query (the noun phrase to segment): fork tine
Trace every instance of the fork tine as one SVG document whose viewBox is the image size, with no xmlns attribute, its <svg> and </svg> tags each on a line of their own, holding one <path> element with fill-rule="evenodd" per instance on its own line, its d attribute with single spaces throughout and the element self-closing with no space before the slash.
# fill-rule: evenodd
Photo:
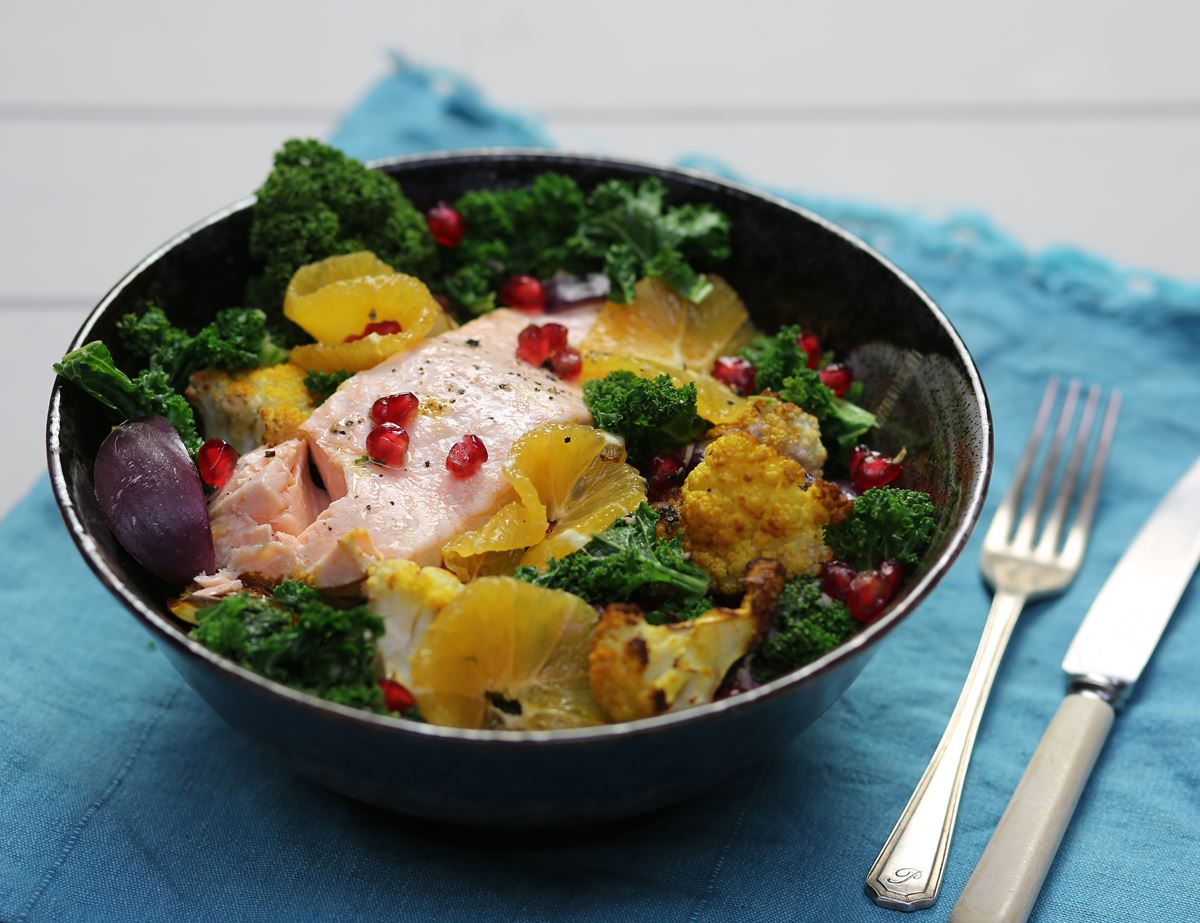
<svg viewBox="0 0 1200 923">
<path fill-rule="evenodd" d="M 992 546 L 1007 543 L 1020 503 L 1028 476 L 1040 445 L 1057 395 L 1058 379 L 1052 376 L 1046 385 L 1033 426 L 1018 462 L 1011 484 L 995 513 L 985 537 L 985 545 Z"/>
<path fill-rule="evenodd" d="M 1089 475 L 1075 520 L 1069 530 L 1060 560 L 1066 567 L 1075 568 L 1081 564 L 1087 546 L 1091 528 L 1095 515 L 1101 484 L 1116 426 L 1121 404 L 1121 394 L 1114 391 L 1109 398 L 1102 428 Z"/>
<path fill-rule="evenodd" d="M 1064 475 L 1051 513 L 1044 525 L 1036 549 L 1037 554 L 1044 556 L 1053 556 L 1057 549 L 1068 510 L 1075 492 L 1075 487 L 1082 465 L 1087 444 L 1090 440 L 1100 396 L 1100 387 L 1092 386 L 1089 391 Z"/>
<path fill-rule="evenodd" d="M 1078 379 L 1072 379 L 1069 384 L 1064 402 L 1052 440 L 1032 497 L 1019 523 L 1012 544 L 1018 548 L 1031 548 L 1039 520 L 1042 514 L 1057 468 L 1061 450 L 1071 426 L 1081 385 Z"/>
</svg>

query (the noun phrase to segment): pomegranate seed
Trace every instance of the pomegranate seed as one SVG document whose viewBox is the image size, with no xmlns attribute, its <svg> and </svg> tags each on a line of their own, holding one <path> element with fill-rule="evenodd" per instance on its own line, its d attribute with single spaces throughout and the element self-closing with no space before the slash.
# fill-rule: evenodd
<svg viewBox="0 0 1200 923">
<path fill-rule="evenodd" d="M 566 347 L 569 333 L 568 329 L 564 325 L 552 322 L 541 325 L 540 332 L 547 349 L 548 355 L 552 356 Z"/>
<path fill-rule="evenodd" d="M 373 429 L 366 438 L 366 448 L 368 456 L 377 463 L 391 467 L 401 467 L 404 463 L 409 445 L 409 435 L 403 427 L 391 422 L 384 422 Z"/>
<path fill-rule="evenodd" d="M 372 422 L 378 425 L 385 423 L 391 423 L 402 427 L 408 425 L 417 411 L 419 404 L 418 398 L 410 392 L 384 396 L 376 400 L 372 406 L 370 414 Z"/>
<path fill-rule="evenodd" d="M 860 451 L 864 448 L 860 446 L 852 453 L 850 463 L 852 481 L 856 487 L 863 491 L 886 486 L 896 480 L 902 474 L 902 466 L 891 457 L 874 450 Z"/>
<path fill-rule="evenodd" d="M 533 277 L 521 275 L 508 278 L 500 287 L 499 294 L 502 304 L 509 307 L 532 312 L 539 312 L 544 310 L 546 302 L 544 289 L 540 281 Z"/>
<path fill-rule="evenodd" d="M 809 330 L 804 330 L 796 337 L 796 342 L 805 352 L 807 356 L 807 366 L 811 369 L 817 369 L 820 364 L 821 353 L 820 340 L 815 331 Z"/>
<path fill-rule="evenodd" d="M 853 383 L 853 372 L 848 366 L 842 363 L 836 363 L 828 366 L 819 372 L 820 381 L 831 389 L 837 397 L 843 396 L 849 389 Z"/>
<path fill-rule="evenodd" d="M 549 356 L 550 352 L 540 326 L 535 324 L 529 324 L 518 335 L 516 353 L 517 357 L 528 364 L 541 367 Z"/>
<path fill-rule="evenodd" d="M 756 375 L 756 367 L 748 360 L 739 356 L 723 356 L 716 359 L 712 371 L 712 376 L 738 393 L 743 396 L 754 391 Z"/>
<path fill-rule="evenodd" d="M 847 606 L 852 617 L 861 622 L 868 623 L 876 621 L 891 598 L 892 593 L 889 589 L 889 582 L 876 570 L 861 571 L 851 582 L 846 600 Z"/>
<path fill-rule="evenodd" d="M 857 575 L 856 571 L 846 562 L 836 560 L 825 563 L 822 568 L 822 589 L 829 596 L 834 599 L 845 602 L 849 594 L 851 584 Z"/>
<path fill-rule="evenodd" d="M 483 442 L 475 435 L 467 434 L 449 450 L 445 464 L 448 471 L 454 476 L 461 479 L 469 478 L 476 473 L 483 463 L 488 460 L 488 454 Z"/>
<path fill-rule="evenodd" d="M 860 444 L 851 451 L 848 460 L 849 469 L 852 475 L 858 471 L 865 456 L 871 452 L 870 448 L 864 444 Z"/>
<path fill-rule="evenodd" d="M 415 697 L 407 688 L 398 682 L 389 678 L 382 678 L 377 682 L 384 695 L 385 708 L 390 711 L 399 712 L 405 712 L 412 708 L 416 703 Z"/>
<path fill-rule="evenodd" d="M 566 346 L 551 356 L 551 368 L 555 375 L 564 380 L 573 380 L 581 374 L 582 365 L 581 354 L 577 348 Z"/>
<path fill-rule="evenodd" d="M 436 242 L 440 245 L 447 247 L 456 247 L 461 241 L 465 232 L 464 222 L 459 212 L 444 202 L 440 202 L 426 213 L 427 224 Z"/>
<path fill-rule="evenodd" d="M 202 480 L 206 485 L 218 490 L 227 483 L 234 470 L 239 454 L 223 439 L 213 438 L 206 441 L 197 452 L 196 460 L 199 473 Z"/>
<path fill-rule="evenodd" d="M 654 454 L 649 465 L 648 491 L 651 498 L 658 498 L 683 479 L 685 463 L 682 457 L 678 453 L 667 451 Z"/>
<path fill-rule="evenodd" d="M 861 495 L 861 491 L 849 480 L 837 480 L 834 483 L 846 500 L 853 502 Z"/>
<path fill-rule="evenodd" d="M 888 559 L 882 562 L 878 567 L 878 571 L 885 584 L 889 600 L 893 598 L 903 578 L 903 566 L 897 561 Z"/>
<path fill-rule="evenodd" d="M 343 342 L 349 343 L 362 339 L 372 334 L 387 335 L 396 334 L 402 332 L 402 325 L 396 321 L 392 320 L 387 320 L 378 322 L 368 323 L 361 333 L 348 335 Z"/>
</svg>

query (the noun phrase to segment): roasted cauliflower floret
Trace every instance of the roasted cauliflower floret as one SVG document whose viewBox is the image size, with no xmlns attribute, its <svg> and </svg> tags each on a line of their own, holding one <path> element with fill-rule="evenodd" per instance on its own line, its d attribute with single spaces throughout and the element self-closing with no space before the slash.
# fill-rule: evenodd
<svg viewBox="0 0 1200 923">
<path fill-rule="evenodd" d="M 695 562 L 712 576 L 717 592 L 735 593 L 739 576 L 753 559 L 766 556 L 782 563 L 789 577 L 811 574 L 832 555 L 823 538 L 823 527 L 843 520 L 852 508 L 837 486 L 819 479 L 810 481 L 803 466 L 738 430 L 722 436 L 707 447 L 704 461 L 689 474 L 682 488 L 681 516 L 684 528 L 684 546 Z"/>
<path fill-rule="evenodd" d="M 717 438 L 731 431 L 741 431 L 786 457 L 793 458 L 809 472 L 819 477 L 828 454 L 822 442 L 819 420 L 794 404 L 768 397 L 760 396 L 752 399 L 746 410 L 733 421 L 710 430 L 710 437 Z"/>
<path fill-rule="evenodd" d="M 230 372 L 208 369 L 193 373 L 185 395 L 200 412 L 206 436 L 223 438 L 241 454 L 263 445 L 273 445 L 294 438 L 304 438 L 299 428 L 315 408 L 313 400 L 304 383 L 305 372 L 297 366 L 287 363 L 241 372 Z"/>
<path fill-rule="evenodd" d="M 435 567 L 422 567 L 410 560 L 384 560 L 370 567 L 365 584 L 365 591 L 371 611 L 384 620 L 385 632 L 378 642 L 378 649 L 383 660 L 385 674 L 408 686 L 411 682 L 410 655 L 416 648 L 426 629 L 440 611 L 463 591 L 463 585 L 451 572 Z"/>
<path fill-rule="evenodd" d="M 676 711 L 711 701 L 730 667 L 753 647 L 767 629 L 774 606 L 784 584 L 784 568 L 776 561 L 761 560 L 750 563 L 745 580 L 746 591 L 739 609 L 714 608 L 693 620 L 654 626 L 645 621 L 641 608 L 625 603 L 609 604 L 596 629 L 589 658 L 589 677 L 594 697 L 610 720 L 625 721 Z"/>
</svg>

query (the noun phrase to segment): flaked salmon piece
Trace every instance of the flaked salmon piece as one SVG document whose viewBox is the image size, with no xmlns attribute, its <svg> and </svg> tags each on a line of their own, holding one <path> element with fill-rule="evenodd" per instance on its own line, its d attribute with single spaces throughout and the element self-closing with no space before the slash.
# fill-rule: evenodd
<svg viewBox="0 0 1200 923">
<path fill-rule="evenodd" d="M 209 512 L 218 567 L 272 581 L 296 574 L 303 568 L 300 562 L 301 536 L 328 504 L 327 493 L 314 483 L 308 469 L 308 448 L 305 441 L 293 439 L 270 448 L 262 447 L 241 456 L 228 482 L 210 501 Z"/>
<path fill-rule="evenodd" d="M 193 579 L 197 587 L 187 598 L 193 603 L 197 601 L 210 602 L 216 601 L 226 596 L 241 592 L 245 589 L 244 585 L 238 577 L 237 573 L 229 569 L 218 569 L 215 574 L 204 574 L 198 575 Z"/>
<path fill-rule="evenodd" d="M 422 343 L 352 377 L 306 421 L 303 428 L 313 458 L 333 502 L 300 537 L 302 566 L 319 586 L 335 586 L 359 578 L 372 557 L 408 559 L 427 566 L 441 564 L 441 547 L 453 536 L 481 525 L 513 495 L 502 469 L 515 440 L 530 429 L 551 422 L 591 422 L 579 387 L 516 358 L 517 335 L 528 323 L 556 321 L 568 325 L 572 344 L 581 339 L 598 312 L 589 306 L 538 319 L 503 308 Z M 418 415 L 407 427 L 410 439 L 405 466 L 397 470 L 366 461 L 365 439 L 373 427 L 369 411 L 378 397 L 412 391 L 420 401 Z M 489 459 L 472 477 L 459 480 L 446 471 L 445 461 L 450 448 L 467 434 L 477 435 L 487 448 Z"/>
</svg>

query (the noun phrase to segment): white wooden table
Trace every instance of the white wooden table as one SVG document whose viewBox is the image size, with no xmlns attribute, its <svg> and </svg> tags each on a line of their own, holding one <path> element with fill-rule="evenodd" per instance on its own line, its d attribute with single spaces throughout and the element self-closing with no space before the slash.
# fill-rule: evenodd
<svg viewBox="0 0 1200 923">
<path fill-rule="evenodd" d="M 499 104 L 540 115 L 561 145 L 668 161 L 691 151 L 713 155 L 762 182 L 929 209 L 978 206 L 1033 247 L 1068 241 L 1135 265 L 1194 279 L 1200 226 L 1200 66 L 1194 53 L 1200 6 L 1181 2 L 1017 0 L 986 7 L 943 0 L 848 4 L 694 0 L 690 3 L 429 2 L 255 3 L 226 0 L 187 5 L 130 0 L 106 3 L 5 3 L 0 12 L 0 420 L 6 439 L 0 458 L 0 513 L 44 470 L 42 432 L 51 368 L 91 305 L 135 261 L 184 225 L 253 190 L 268 169 L 271 151 L 287 136 L 326 136 L 340 113 L 389 67 L 389 49 L 468 74 Z"/>
</svg>

